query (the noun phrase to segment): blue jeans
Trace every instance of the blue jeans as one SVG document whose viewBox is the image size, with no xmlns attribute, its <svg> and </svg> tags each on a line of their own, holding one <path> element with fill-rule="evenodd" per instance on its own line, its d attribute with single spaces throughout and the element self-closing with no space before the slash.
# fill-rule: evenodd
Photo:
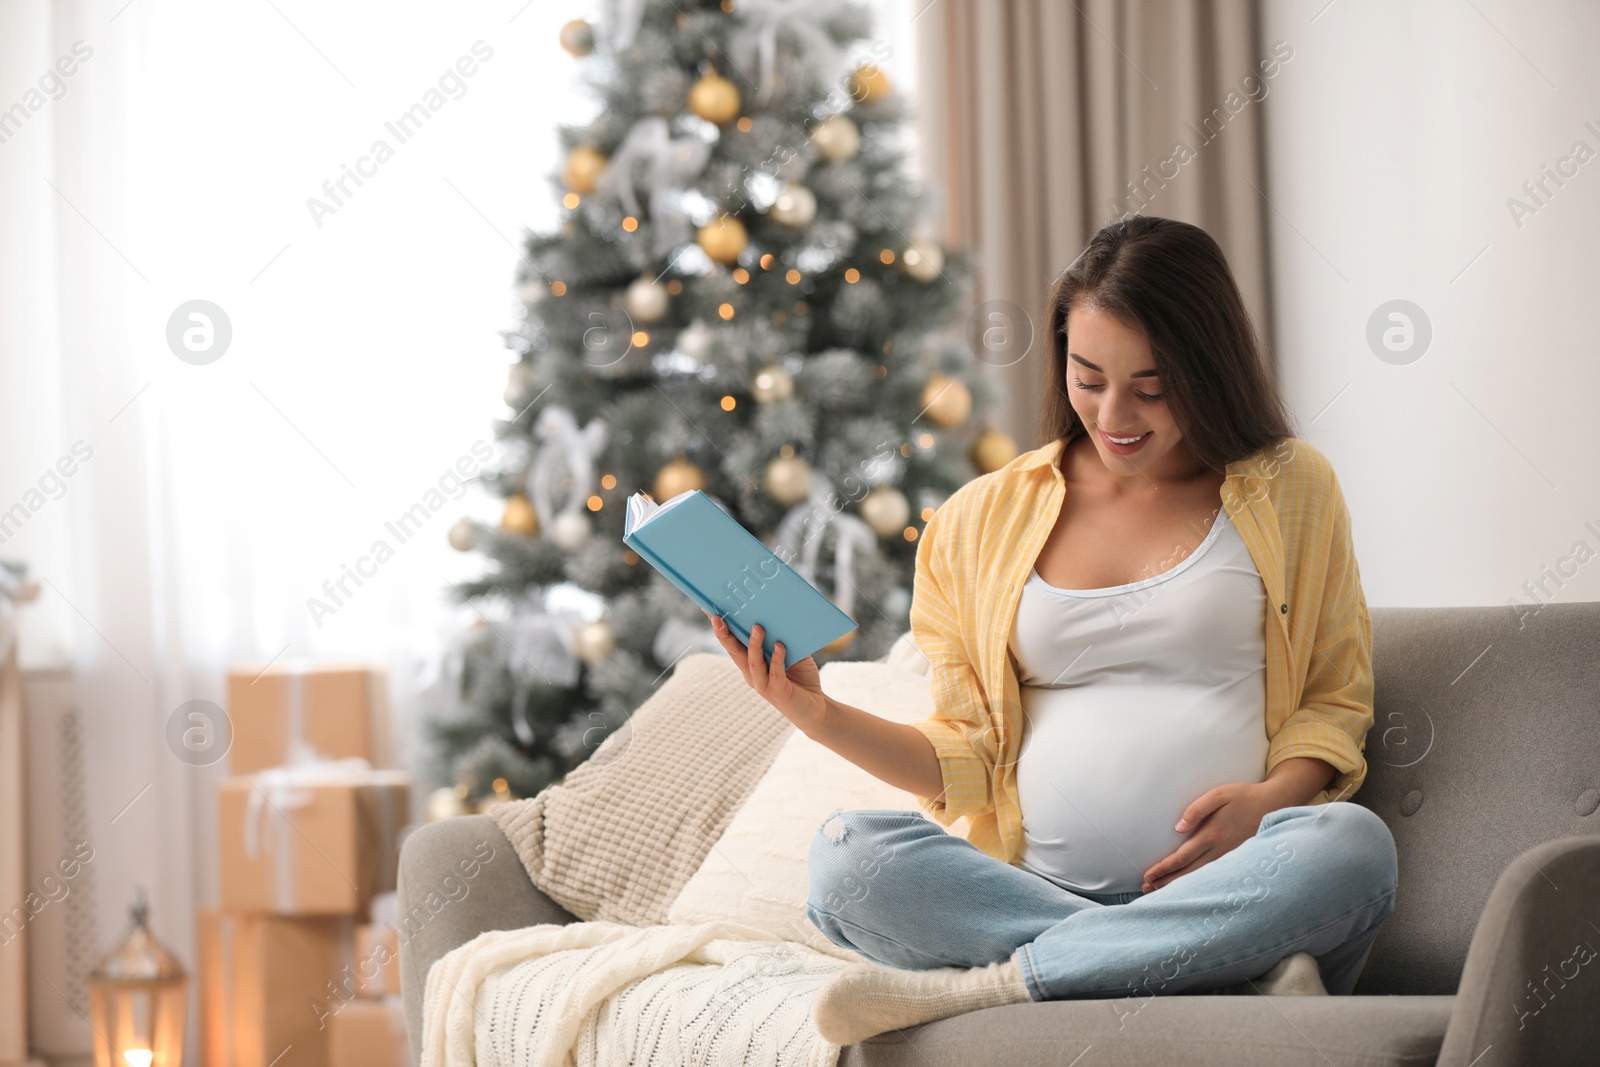
<svg viewBox="0 0 1600 1067">
<path fill-rule="evenodd" d="M 1392 912 L 1397 884 L 1397 854 L 1390 830 L 1375 813 L 1350 801 L 1280 808 L 1262 817 L 1256 834 L 1231 851 L 1151 892 L 1077 893 L 995 858 L 916 811 L 873 809 L 837 811 L 821 824 L 809 850 L 808 917 L 829 940 L 880 964 L 910 969 L 983 966 L 1015 956 L 1033 1000 L 1215 993 L 1263 974 L 1284 957 L 1303 950 L 1317 959 L 1324 987 L 1334 996 L 1351 993 L 1379 929 Z"/>
</svg>

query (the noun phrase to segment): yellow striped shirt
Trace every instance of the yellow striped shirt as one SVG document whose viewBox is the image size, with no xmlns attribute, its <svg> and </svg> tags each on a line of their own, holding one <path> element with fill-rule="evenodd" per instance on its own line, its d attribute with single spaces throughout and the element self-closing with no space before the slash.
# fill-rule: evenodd
<svg viewBox="0 0 1600 1067">
<path fill-rule="evenodd" d="M 1022 854 L 1022 819 L 1015 772 L 1023 732 L 1017 666 L 1007 645 L 1024 584 L 1058 517 L 1067 486 L 1058 461 L 1067 439 L 1058 439 L 960 487 L 930 517 L 918 547 L 910 619 L 914 640 L 930 662 L 934 716 L 913 725 L 931 741 L 939 760 L 944 788 L 943 799 L 918 798 L 922 809 L 946 828 L 965 818 L 965 836 L 976 847 L 1011 864 Z M 1349 516 L 1333 468 L 1324 454 L 1304 440 L 1292 437 L 1227 465 L 1219 496 L 1256 563 L 1267 596 L 1265 723 L 1269 744 L 1265 773 L 1287 758 L 1310 756 L 1326 760 L 1339 772 L 1311 804 L 1351 798 L 1366 777 L 1365 738 L 1373 722 L 1370 618 L 1351 544 Z"/>
</svg>

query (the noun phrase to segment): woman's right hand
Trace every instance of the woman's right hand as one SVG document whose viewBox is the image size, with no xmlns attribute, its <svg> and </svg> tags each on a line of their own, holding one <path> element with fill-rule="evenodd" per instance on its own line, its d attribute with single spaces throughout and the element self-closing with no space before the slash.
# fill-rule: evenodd
<svg viewBox="0 0 1600 1067">
<path fill-rule="evenodd" d="M 763 644 L 763 630 L 759 624 L 753 625 L 749 646 L 737 639 L 721 617 L 706 613 L 719 641 L 739 667 L 747 683 L 764 699 L 809 736 L 820 726 L 827 714 L 827 700 L 820 683 L 820 673 L 813 656 L 808 656 L 793 665 L 784 666 L 785 649 L 780 642 L 775 647 L 770 666 L 766 661 Z"/>
</svg>

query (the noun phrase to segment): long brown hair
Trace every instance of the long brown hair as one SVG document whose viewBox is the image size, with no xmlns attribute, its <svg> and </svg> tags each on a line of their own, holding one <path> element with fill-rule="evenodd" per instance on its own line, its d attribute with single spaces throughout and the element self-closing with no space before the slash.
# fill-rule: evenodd
<svg viewBox="0 0 1600 1067">
<path fill-rule="evenodd" d="M 1059 438 L 1073 438 L 1084 429 L 1067 396 L 1067 315 L 1076 302 L 1101 311 L 1146 334 L 1168 405 L 1190 451 L 1213 471 L 1293 435 L 1286 407 L 1264 360 L 1260 343 L 1222 250 L 1211 236 L 1197 226 L 1168 218 L 1132 214 L 1100 229 L 1078 260 L 1052 283 L 1047 306 L 1049 349 L 1040 413 L 1040 447 Z"/>
</svg>

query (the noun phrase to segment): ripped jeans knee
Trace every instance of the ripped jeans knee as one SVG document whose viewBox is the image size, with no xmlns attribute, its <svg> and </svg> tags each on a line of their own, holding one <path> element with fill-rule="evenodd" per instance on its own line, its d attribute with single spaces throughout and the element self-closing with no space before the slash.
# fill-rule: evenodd
<svg viewBox="0 0 1600 1067">
<path fill-rule="evenodd" d="M 896 842 L 904 842 L 909 826 L 928 821 L 919 812 L 884 809 L 834 809 L 819 826 L 812 842 L 808 859 L 809 890 L 808 903 L 815 908 L 837 914 L 850 905 L 861 905 L 874 888 L 882 886 L 882 876 L 897 855 Z M 911 835 L 920 836 L 914 828 Z"/>
<path fill-rule="evenodd" d="M 849 827 L 844 817 L 844 808 L 835 808 L 819 827 L 819 834 L 828 841 L 835 844 L 840 844 L 844 842 Z"/>
</svg>

